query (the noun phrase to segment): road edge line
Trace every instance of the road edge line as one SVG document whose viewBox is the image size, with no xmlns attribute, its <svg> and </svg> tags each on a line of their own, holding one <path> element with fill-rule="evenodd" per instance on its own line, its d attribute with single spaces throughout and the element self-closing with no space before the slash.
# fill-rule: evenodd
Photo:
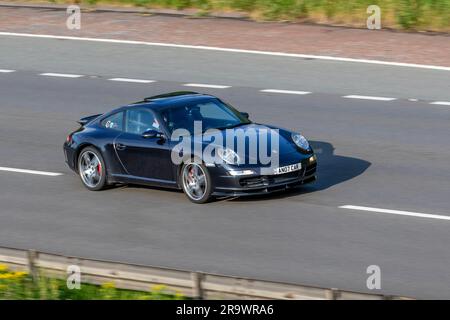
<svg viewBox="0 0 450 320">
<path fill-rule="evenodd" d="M 342 62 L 349 62 L 401 67 L 405 67 L 436 70 L 445 71 L 450 71 L 450 67 L 431 65 L 397 62 L 393 62 L 377 60 L 363 59 L 340 57 L 307 54 L 263 51 L 209 46 L 192 45 L 169 43 L 153 42 L 149 42 L 130 40 L 125 40 L 101 38 L 84 37 L 64 36 L 41 34 L 18 33 L 10 32 L 4 32 L 0 31 L 0 36 L 12 36 L 21 37 L 40 38 L 66 40 L 86 41 L 95 42 L 126 44 L 166 47 L 190 49 L 214 51 L 238 53 L 251 54 L 255 54 L 273 56 L 298 58 L 324 60 Z"/>
</svg>

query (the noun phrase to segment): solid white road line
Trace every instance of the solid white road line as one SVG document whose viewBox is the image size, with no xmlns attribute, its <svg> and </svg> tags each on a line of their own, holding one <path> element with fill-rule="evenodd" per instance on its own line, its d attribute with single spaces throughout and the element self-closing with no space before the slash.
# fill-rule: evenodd
<svg viewBox="0 0 450 320">
<path fill-rule="evenodd" d="M 24 173 L 37 175 L 54 176 L 59 176 L 63 174 L 61 173 L 49 172 L 32 170 L 24 169 L 13 168 L 7 167 L 0 167 L 0 171 L 14 172 L 17 173 Z"/>
<path fill-rule="evenodd" d="M 441 105 L 450 106 L 450 102 L 446 101 L 434 101 L 436 102 L 432 102 L 429 104 L 436 105 Z"/>
<path fill-rule="evenodd" d="M 210 88 L 223 89 L 230 88 L 230 86 L 220 85 L 206 84 L 188 83 L 183 85 L 184 86 L 191 87 L 195 87 Z"/>
<path fill-rule="evenodd" d="M 432 219 L 449 220 L 450 220 L 450 216 L 438 215 L 425 213 L 421 213 L 405 211 L 395 210 L 376 208 L 360 206 L 346 205 L 342 206 L 338 208 L 345 209 L 374 212 L 379 213 L 384 213 L 388 214 L 399 215 L 415 217 Z"/>
<path fill-rule="evenodd" d="M 70 74 L 52 73 L 42 73 L 38 75 L 44 76 L 55 77 L 76 78 L 79 78 L 84 76 L 82 75 Z"/>
<path fill-rule="evenodd" d="M 140 41 L 124 40 L 97 38 L 84 37 L 62 36 L 39 34 L 18 33 L 6 32 L 0 32 L 0 36 L 32 37 L 35 38 L 60 39 L 67 40 L 88 41 L 97 42 L 116 43 L 138 45 L 142 45 L 168 47 L 179 48 L 195 49 L 226 52 L 243 53 L 265 55 L 287 57 L 292 57 L 309 59 L 328 60 L 332 61 L 349 62 L 373 64 L 389 66 L 418 68 L 450 71 L 450 67 L 431 65 L 396 62 L 391 62 L 376 60 L 326 56 L 305 54 L 300 54 L 252 50 L 239 49 L 207 46 L 185 45 L 170 43 L 146 42 Z"/>
<path fill-rule="evenodd" d="M 15 72 L 15 70 L 0 69 L 0 73 L 10 73 Z"/>
<path fill-rule="evenodd" d="M 384 97 L 370 96 L 352 95 L 346 95 L 348 96 L 343 96 L 343 98 L 356 99 L 370 100 L 385 101 L 392 101 L 397 99 L 395 98 Z"/>
<path fill-rule="evenodd" d="M 312 92 L 302 91 L 297 91 L 287 90 L 269 89 L 263 89 L 265 90 L 260 90 L 260 92 L 274 93 L 289 94 L 304 95 L 309 94 Z"/>
<path fill-rule="evenodd" d="M 140 83 L 152 83 L 156 81 L 154 80 L 145 80 L 141 79 L 123 78 L 112 78 L 107 80 L 112 81 L 123 82 Z"/>
</svg>

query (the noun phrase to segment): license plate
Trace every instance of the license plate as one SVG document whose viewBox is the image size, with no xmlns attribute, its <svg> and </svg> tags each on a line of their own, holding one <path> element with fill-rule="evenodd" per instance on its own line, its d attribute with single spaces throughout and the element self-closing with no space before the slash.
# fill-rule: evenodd
<svg viewBox="0 0 450 320">
<path fill-rule="evenodd" d="M 290 165 L 281 167 L 274 169 L 274 174 L 276 175 L 283 174 L 295 171 L 301 170 L 301 163 L 297 163 L 297 164 Z"/>
</svg>

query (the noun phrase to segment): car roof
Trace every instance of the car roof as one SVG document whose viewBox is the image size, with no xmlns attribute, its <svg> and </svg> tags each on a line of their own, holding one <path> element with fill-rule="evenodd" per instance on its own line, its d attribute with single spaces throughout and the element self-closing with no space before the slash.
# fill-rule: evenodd
<svg viewBox="0 0 450 320">
<path fill-rule="evenodd" d="M 184 105 L 187 103 L 198 102 L 211 99 L 218 99 L 211 95 L 205 94 L 189 91 L 177 91 L 145 98 L 144 100 L 134 103 L 127 105 L 126 107 L 138 106 L 147 107 L 154 109 L 160 109 L 173 106 Z"/>
</svg>

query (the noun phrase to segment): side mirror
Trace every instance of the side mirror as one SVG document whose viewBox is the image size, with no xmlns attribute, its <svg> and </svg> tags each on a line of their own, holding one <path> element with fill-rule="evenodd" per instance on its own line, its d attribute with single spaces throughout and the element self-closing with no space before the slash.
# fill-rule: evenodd
<svg viewBox="0 0 450 320">
<path fill-rule="evenodd" d="M 249 113 L 245 112 L 240 112 L 242 116 L 246 118 L 247 119 L 249 119 Z"/>
<path fill-rule="evenodd" d="M 164 136 L 164 134 L 155 130 L 151 129 L 146 131 L 142 134 L 142 137 L 146 139 L 149 138 L 163 138 Z"/>
</svg>

